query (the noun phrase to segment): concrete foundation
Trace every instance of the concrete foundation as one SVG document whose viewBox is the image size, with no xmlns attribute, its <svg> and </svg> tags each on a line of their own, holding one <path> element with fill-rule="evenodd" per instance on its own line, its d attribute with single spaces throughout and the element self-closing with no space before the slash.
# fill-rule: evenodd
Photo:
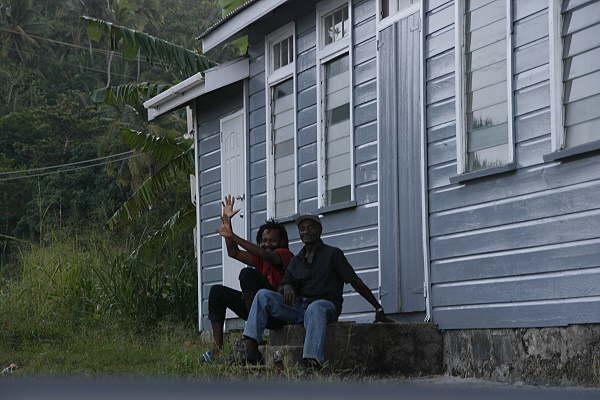
<svg viewBox="0 0 600 400">
<path fill-rule="evenodd" d="M 600 386 L 600 324 L 542 328 L 457 330 L 444 332 L 444 366 L 447 373 L 454 376 L 483 378 L 504 382 L 523 382 L 533 384 L 576 385 Z"/>
<path fill-rule="evenodd" d="M 345 322 L 339 322 L 328 325 L 325 353 L 330 366 L 337 370 L 351 370 L 369 373 L 398 373 L 408 376 L 436 375 L 442 373 L 442 335 L 433 324 L 419 323 L 375 324 L 361 324 Z M 264 348 L 267 364 L 282 358 L 294 362 L 301 359 L 305 331 L 303 325 L 289 325 L 280 330 L 271 331 L 269 345 Z"/>
</svg>

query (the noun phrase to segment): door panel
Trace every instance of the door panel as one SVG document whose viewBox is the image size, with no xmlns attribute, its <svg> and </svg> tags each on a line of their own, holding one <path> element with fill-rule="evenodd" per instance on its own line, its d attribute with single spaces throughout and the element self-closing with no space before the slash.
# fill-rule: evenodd
<svg viewBox="0 0 600 400">
<path fill-rule="evenodd" d="M 241 210 L 232 220 L 232 226 L 235 233 L 241 237 L 246 238 L 246 157 L 244 113 L 240 111 L 230 116 L 221 119 L 221 192 L 223 197 L 231 193 L 235 198 L 235 208 Z M 238 277 L 240 271 L 245 265 L 231 258 L 227 254 L 225 242 L 223 238 L 222 248 L 223 260 L 223 285 L 240 290 Z M 235 315 L 228 310 L 227 319 Z"/>
<path fill-rule="evenodd" d="M 380 32 L 379 73 L 380 170 L 381 200 L 381 274 L 382 304 L 387 312 L 416 312 L 425 310 L 423 291 L 424 273 L 422 224 L 421 147 L 420 104 L 420 35 L 419 12 L 401 20 Z"/>
</svg>

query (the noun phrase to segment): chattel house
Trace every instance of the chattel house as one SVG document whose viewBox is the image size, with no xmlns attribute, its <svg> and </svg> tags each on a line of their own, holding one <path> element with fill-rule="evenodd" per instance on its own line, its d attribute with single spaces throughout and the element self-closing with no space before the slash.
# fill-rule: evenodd
<svg viewBox="0 0 600 400">
<path fill-rule="evenodd" d="M 241 266 L 228 257 L 218 229 L 222 196 L 233 193 L 241 210 L 233 229 L 253 241 L 258 227 L 269 217 L 286 222 L 293 253 L 301 248 L 293 217 L 301 213 L 322 214 L 325 242 L 343 249 L 354 269 L 381 301 L 387 313 L 399 321 L 430 321 L 446 333 L 473 330 L 496 332 L 499 328 L 596 327 L 600 320 L 600 0 L 322 0 L 249 0 L 199 36 L 204 51 L 247 35 L 248 55 L 191 77 L 146 102 L 150 120 L 180 107 L 187 107 L 188 129 L 195 136 L 196 174 L 192 177 L 193 199 L 197 208 L 196 246 L 199 287 L 199 329 L 208 329 L 207 299 L 211 284 L 239 287 L 236 277 Z M 372 322 L 372 307 L 348 287 L 344 296 L 342 320 Z"/>
</svg>

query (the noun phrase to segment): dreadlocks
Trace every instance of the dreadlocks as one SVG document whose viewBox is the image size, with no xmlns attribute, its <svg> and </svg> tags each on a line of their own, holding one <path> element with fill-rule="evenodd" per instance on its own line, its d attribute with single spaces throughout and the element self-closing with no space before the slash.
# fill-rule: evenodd
<svg viewBox="0 0 600 400">
<path fill-rule="evenodd" d="M 261 225 L 257 233 L 256 238 L 256 243 L 260 246 L 262 239 L 262 235 L 265 230 L 275 230 L 279 232 L 280 244 L 281 248 L 289 248 L 289 241 L 286 228 L 282 224 L 277 222 L 273 219 L 271 219 L 266 221 L 263 225 Z"/>
</svg>

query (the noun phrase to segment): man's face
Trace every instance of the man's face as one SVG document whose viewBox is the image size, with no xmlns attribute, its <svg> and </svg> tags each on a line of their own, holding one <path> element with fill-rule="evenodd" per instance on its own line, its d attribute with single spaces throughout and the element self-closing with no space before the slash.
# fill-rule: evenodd
<svg viewBox="0 0 600 400">
<path fill-rule="evenodd" d="M 265 229 L 262 234 L 260 247 L 267 250 L 273 250 L 277 248 L 281 247 L 280 242 L 280 238 L 279 231 L 274 229 Z"/>
<path fill-rule="evenodd" d="M 299 234 L 300 238 L 305 245 L 315 244 L 320 238 L 322 227 L 321 229 L 321 225 L 316 222 L 308 219 L 302 221 L 298 226 Z"/>
</svg>

